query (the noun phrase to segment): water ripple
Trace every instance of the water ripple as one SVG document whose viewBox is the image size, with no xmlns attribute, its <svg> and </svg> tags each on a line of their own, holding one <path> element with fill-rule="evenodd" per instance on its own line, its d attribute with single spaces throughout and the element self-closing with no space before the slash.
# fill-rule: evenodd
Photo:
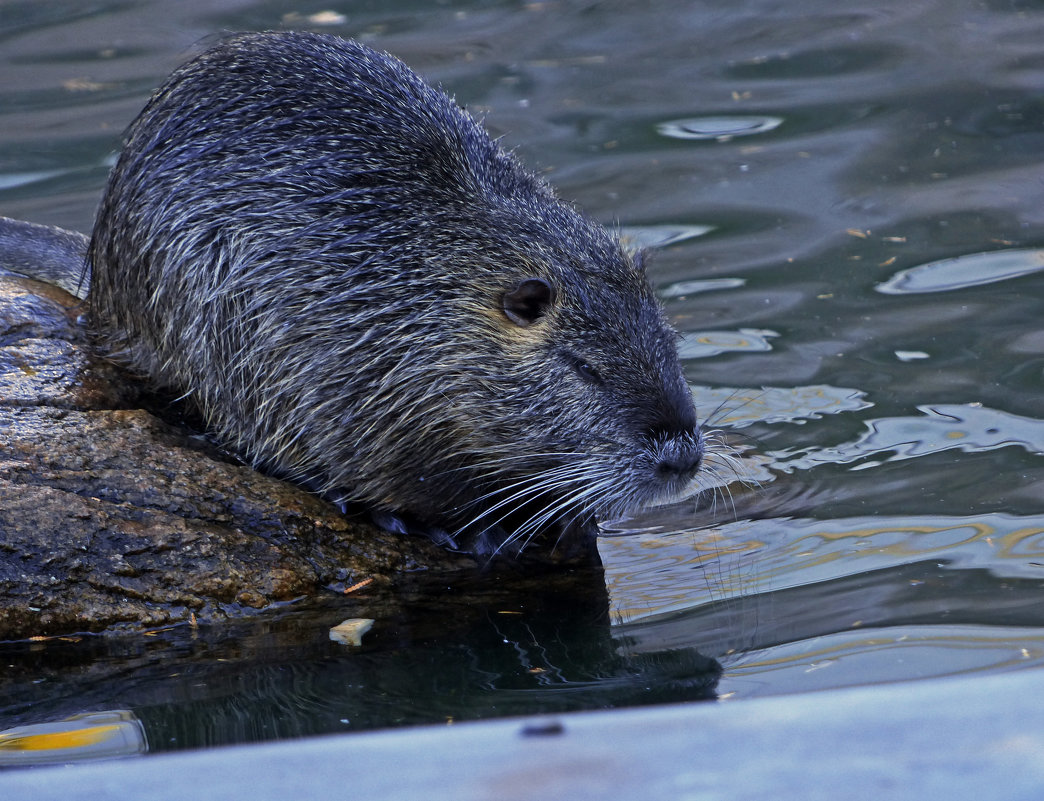
<svg viewBox="0 0 1044 801">
<path fill-rule="evenodd" d="M 783 117 L 753 115 L 737 115 L 733 116 L 709 116 L 664 122 L 657 125 L 657 132 L 663 136 L 676 139 L 728 141 L 733 138 L 764 133 L 778 128 L 784 121 Z"/>
</svg>

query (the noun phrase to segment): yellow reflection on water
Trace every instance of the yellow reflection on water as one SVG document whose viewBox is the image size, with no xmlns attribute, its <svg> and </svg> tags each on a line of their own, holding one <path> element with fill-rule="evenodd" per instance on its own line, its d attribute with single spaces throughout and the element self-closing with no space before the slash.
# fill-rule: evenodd
<svg viewBox="0 0 1044 801">
<path fill-rule="evenodd" d="M 602 539 L 599 546 L 615 611 L 622 621 L 689 609 L 711 602 L 798 587 L 922 561 L 936 561 L 942 566 L 978 567 L 1010 574 L 1044 578 L 1044 519 L 992 514 L 973 517 L 862 517 L 821 521 L 805 519 L 747 520 L 713 528 Z"/>
<path fill-rule="evenodd" d="M 0 767 L 73 762 L 143 753 L 148 750 L 143 725 L 131 711 L 114 710 L 76 715 L 62 720 L 27 725 L 0 732 Z"/>
</svg>

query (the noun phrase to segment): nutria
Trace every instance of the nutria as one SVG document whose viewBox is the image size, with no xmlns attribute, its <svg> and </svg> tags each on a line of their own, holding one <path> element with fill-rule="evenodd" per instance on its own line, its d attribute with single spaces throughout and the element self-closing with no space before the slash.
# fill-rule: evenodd
<svg viewBox="0 0 1044 801">
<path fill-rule="evenodd" d="M 132 124 L 101 203 L 90 245 L 90 322 L 107 352 L 159 385 L 189 399 L 224 444 L 257 467 L 306 485 L 341 503 L 368 509 L 387 527 L 422 531 L 455 547 L 486 553 L 516 551 L 534 537 L 587 537 L 598 519 L 692 494 L 705 443 L 680 366 L 675 337 L 645 277 L 642 254 L 627 252 L 615 237 L 557 198 L 550 187 L 497 145 L 470 115 L 396 59 L 352 41 L 307 32 L 233 35 L 175 71 Z"/>
</svg>

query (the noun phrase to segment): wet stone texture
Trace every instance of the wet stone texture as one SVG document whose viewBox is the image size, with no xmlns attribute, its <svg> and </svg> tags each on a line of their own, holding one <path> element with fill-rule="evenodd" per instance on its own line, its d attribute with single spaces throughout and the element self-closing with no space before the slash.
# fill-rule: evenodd
<svg viewBox="0 0 1044 801">
<path fill-rule="evenodd" d="M 473 559 L 440 549 L 424 538 L 395 535 L 342 515 L 335 507 L 290 484 L 263 475 L 223 455 L 202 438 L 167 423 L 138 407 L 139 386 L 90 353 L 82 323 L 83 302 L 47 284 L 0 275 L 0 582 L 0 640 L 82 631 L 112 631 L 241 618 L 300 599 L 335 594 L 369 578 L 368 593 L 389 596 L 404 577 L 433 572 L 441 578 L 467 575 L 481 569 Z"/>
</svg>

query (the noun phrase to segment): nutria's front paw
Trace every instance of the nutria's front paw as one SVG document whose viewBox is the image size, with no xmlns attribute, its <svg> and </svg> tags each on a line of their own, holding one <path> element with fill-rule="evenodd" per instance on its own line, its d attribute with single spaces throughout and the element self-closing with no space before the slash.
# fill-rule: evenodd
<svg viewBox="0 0 1044 801">
<path fill-rule="evenodd" d="M 429 539 L 437 545 L 452 551 L 462 551 L 455 538 L 444 529 L 431 525 L 418 522 L 408 516 L 380 510 L 372 510 L 370 514 L 371 519 L 375 525 L 388 532 L 403 535 L 422 536 Z"/>
</svg>

